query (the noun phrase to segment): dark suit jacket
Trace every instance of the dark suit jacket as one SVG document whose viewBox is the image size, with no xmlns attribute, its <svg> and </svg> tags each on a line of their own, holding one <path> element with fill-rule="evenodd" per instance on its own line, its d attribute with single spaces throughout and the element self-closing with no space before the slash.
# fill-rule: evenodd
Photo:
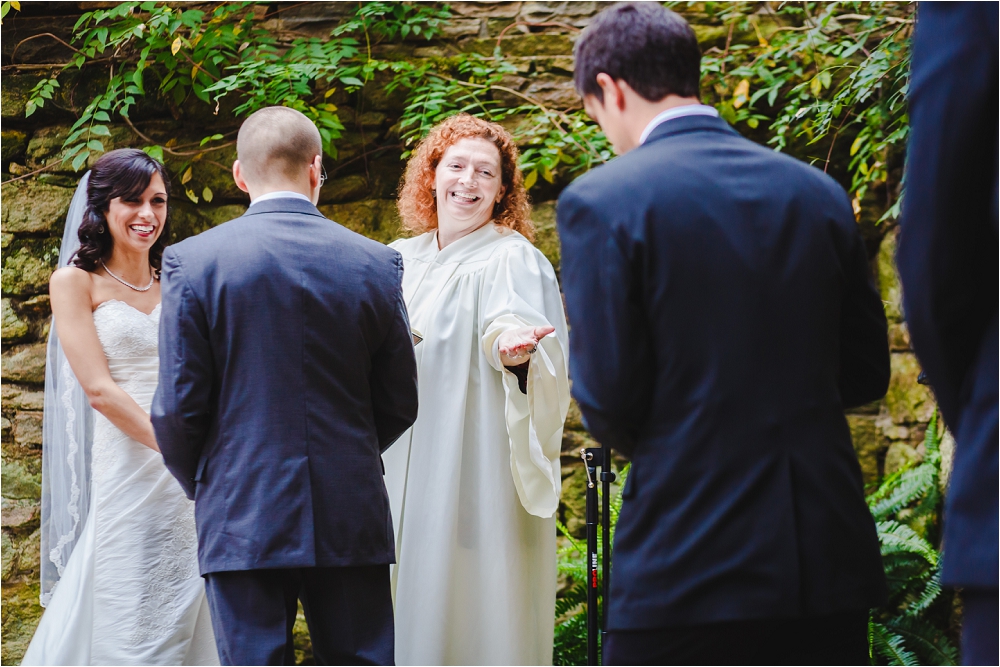
<svg viewBox="0 0 1000 667">
<path fill-rule="evenodd" d="M 326 219 L 307 201 L 284 197 L 253 204 L 244 216 L 167 248 L 163 256 L 159 386 L 152 407 L 152 421 L 166 465 L 195 500 L 201 573 L 265 568 L 359 566 L 394 563 L 393 531 L 380 454 L 414 421 L 417 411 L 416 366 L 401 289 L 402 261 L 398 253 Z"/>
<path fill-rule="evenodd" d="M 943 581 L 960 586 L 998 586 L 998 354 L 998 173 L 997 169 L 998 11 L 996 3 L 920 3 L 913 49 L 910 90 L 911 135 L 908 150 L 905 197 L 897 260 L 903 284 L 905 314 L 914 348 L 932 384 L 942 414 L 956 437 L 957 445 L 945 512 Z"/>
<path fill-rule="evenodd" d="M 818 170 L 742 138 L 721 119 L 689 115 L 657 126 L 645 144 L 576 180 L 561 196 L 558 208 L 563 283 L 572 330 L 570 359 L 574 393 L 591 433 L 633 459 L 615 539 L 609 627 L 615 630 L 664 627 L 730 620 L 820 614 L 871 607 L 884 599 L 885 585 L 875 527 L 864 500 L 860 471 L 843 410 L 883 396 L 890 373 L 885 317 L 848 198 L 840 186 Z"/>
</svg>

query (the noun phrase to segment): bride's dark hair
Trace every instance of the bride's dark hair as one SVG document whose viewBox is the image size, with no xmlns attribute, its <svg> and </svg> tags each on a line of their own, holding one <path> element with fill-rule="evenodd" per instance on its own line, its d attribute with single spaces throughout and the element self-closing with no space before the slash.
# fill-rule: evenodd
<svg viewBox="0 0 1000 667">
<path fill-rule="evenodd" d="M 165 166 L 140 149 L 118 149 L 109 152 L 98 159 L 92 167 L 87 188 L 87 203 L 78 232 L 80 247 L 69 263 L 92 273 L 100 266 L 100 261 L 110 258 L 113 247 L 113 239 L 105 217 L 113 198 L 133 199 L 139 197 L 148 187 L 153 174 L 159 173 L 163 181 L 169 203 L 170 182 Z M 169 214 L 161 233 L 149 251 L 149 264 L 159 274 L 162 255 L 170 237 Z"/>
</svg>

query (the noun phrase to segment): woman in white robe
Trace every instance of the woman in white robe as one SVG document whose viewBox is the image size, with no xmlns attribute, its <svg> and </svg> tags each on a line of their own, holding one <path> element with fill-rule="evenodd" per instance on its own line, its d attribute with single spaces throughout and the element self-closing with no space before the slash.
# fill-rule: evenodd
<svg viewBox="0 0 1000 667">
<path fill-rule="evenodd" d="M 551 664 L 556 583 L 555 517 L 561 487 L 559 458 L 563 424 L 569 406 L 567 325 L 552 264 L 525 237 L 534 235 L 513 141 L 500 126 L 461 114 L 439 124 L 420 145 L 410 163 L 399 203 L 404 225 L 423 234 L 391 244 L 404 258 L 403 289 L 413 330 L 424 338 L 415 348 L 418 366 L 420 410 L 416 423 L 383 455 L 396 536 L 397 562 L 392 575 L 396 617 L 396 659 L 398 664 Z"/>
</svg>

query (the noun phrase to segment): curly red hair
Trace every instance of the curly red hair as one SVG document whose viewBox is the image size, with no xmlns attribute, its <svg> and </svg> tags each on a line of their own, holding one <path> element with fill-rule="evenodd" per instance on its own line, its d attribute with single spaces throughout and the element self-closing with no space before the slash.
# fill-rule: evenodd
<svg viewBox="0 0 1000 667">
<path fill-rule="evenodd" d="M 492 219 L 495 224 L 515 230 L 533 242 L 535 234 L 534 226 L 530 218 L 530 206 L 519 165 L 519 152 L 510 134 L 500 125 L 463 113 L 449 117 L 434 127 L 418 145 L 407 165 L 397 204 L 403 227 L 415 233 L 423 233 L 435 230 L 438 226 L 436 199 L 433 195 L 436 168 L 448 148 L 464 138 L 481 138 L 491 142 L 497 147 L 501 160 L 501 177 L 505 192 L 502 198 L 494 207 Z"/>
</svg>

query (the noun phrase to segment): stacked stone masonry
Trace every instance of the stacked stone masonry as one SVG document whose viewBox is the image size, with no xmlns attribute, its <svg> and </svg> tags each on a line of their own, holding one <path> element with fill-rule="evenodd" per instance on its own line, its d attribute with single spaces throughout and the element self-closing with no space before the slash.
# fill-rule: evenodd
<svg viewBox="0 0 1000 667">
<path fill-rule="evenodd" d="M 59 163 L 58 152 L 76 117 L 72 109 L 101 87 L 95 71 L 66 75 L 54 102 L 29 118 L 24 118 L 28 92 L 70 53 L 51 38 L 25 39 L 46 32 L 68 41 L 73 23 L 81 12 L 106 3 L 36 3 L 22 2 L 23 13 L 10 13 L 2 25 L 2 78 L 0 84 L 2 123 L 2 351 L 2 517 L 3 663 L 18 662 L 38 620 L 39 509 L 45 345 L 51 322 L 47 283 L 56 261 L 65 219 L 80 174 Z M 450 4 L 454 16 L 439 39 L 429 42 L 417 39 L 376 47 L 376 55 L 413 59 L 438 58 L 465 51 L 491 55 L 498 45 L 518 68 L 502 84 L 557 109 L 579 108 L 572 82 L 572 44 L 577 33 L 603 5 L 597 2 L 459 2 Z M 369 86 L 359 95 L 334 95 L 346 132 L 337 143 L 338 158 L 325 161 L 331 179 L 323 189 L 320 209 L 325 215 L 362 234 L 387 243 L 401 234 L 394 199 L 404 164 L 400 159 L 397 122 L 404 101 L 400 94 L 387 95 L 381 86 Z M 899 281 L 893 262 L 897 231 L 888 224 L 874 225 L 875 215 L 861 220 L 889 318 L 892 350 L 892 380 L 887 398 L 847 415 L 867 486 L 874 486 L 883 475 L 923 455 L 920 444 L 935 404 L 929 390 L 915 381 L 919 371 L 902 318 Z M 167 157 L 174 179 L 171 219 L 173 241 L 179 240 L 239 216 L 247 205 L 246 196 L 234 186 L 228 171 L 236 152 L 230 147 L 195 165 L 193 182 L 212 191 L 212 200 L 195 205 L 184 197 L 177 181 L 177 161 Z M 137 129 L 159 142 L 192 143 L 211 133 L 236 130 L 238 120 L 214 115 L 203 105 L 192 106 L 175 116 L 169 108 L 152 103 L 133 114 Z M 575 534 L 582 532 L 584 477 L 578 454 L 580 447 L 593 446 L 574 404 L 567 422 L 563 450 L 563 502 L 559 516 Z M 274 5 L 260 6 L 259 16 L 279 39 L 292 33 L 326 37 L 352 3 L 295 3 L 275 15 Z M 555 224 L 555 200 L 564 181 L 551 184 L 540 182 L 532 192 L 538 236 L 536 244 L 559 270 L 559 246 Z M 725 38 L 725 27 L 703 23 L 695 5 L 685 11 L 705 48 Z M 145 145 L 127 125 L 114 125 L 109 143 L 116 147 Z"/>
</svg>

